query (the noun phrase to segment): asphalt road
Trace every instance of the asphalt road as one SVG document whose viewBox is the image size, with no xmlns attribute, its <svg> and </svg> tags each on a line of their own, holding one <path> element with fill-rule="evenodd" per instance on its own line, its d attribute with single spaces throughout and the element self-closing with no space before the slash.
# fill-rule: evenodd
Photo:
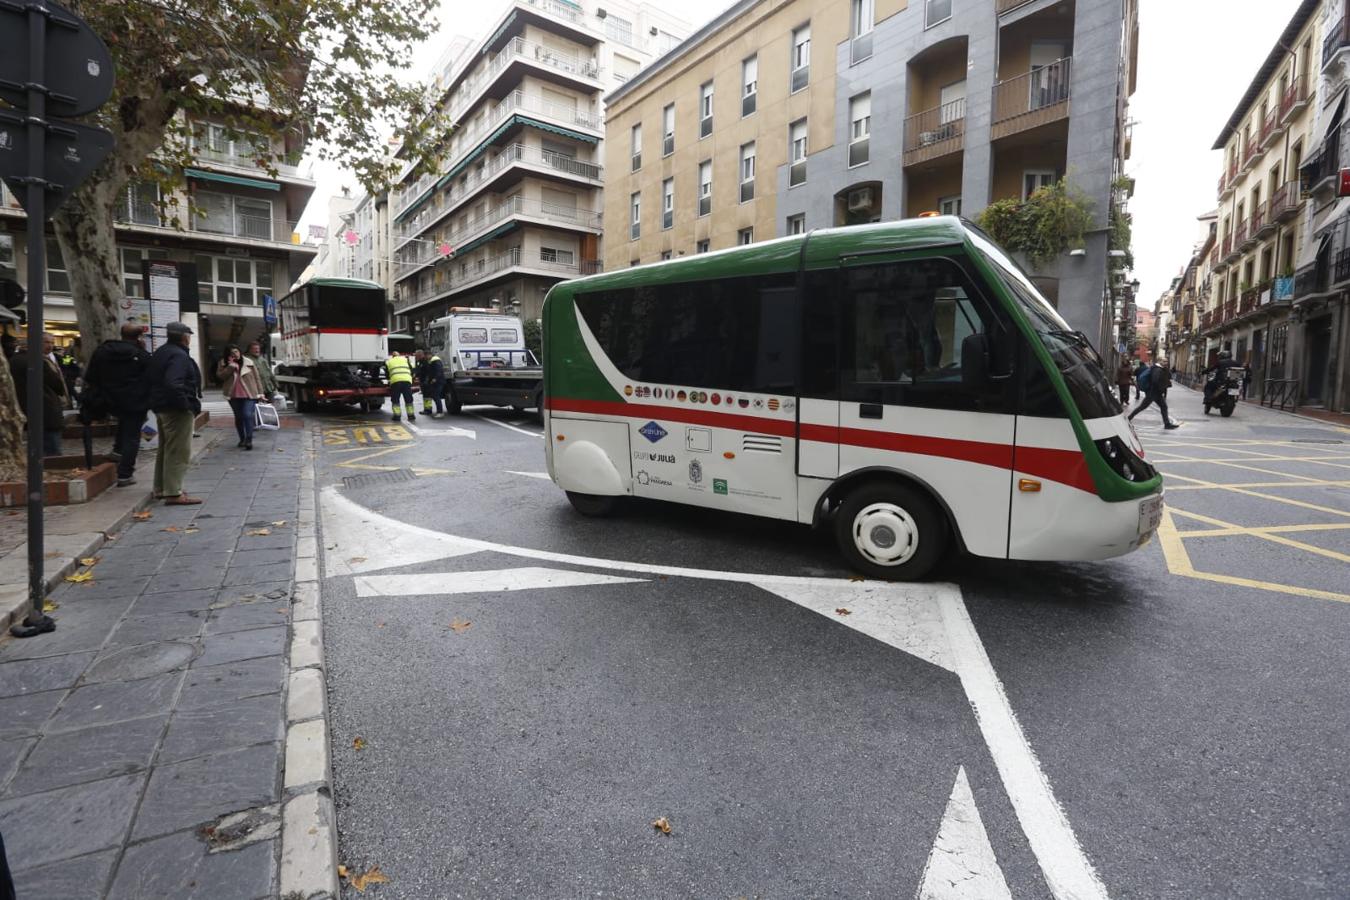
<svg viewBox="0 0 1350 900">
<path fill-rule="evenodd" d="M 638 502 L 614 520 L 581 519 L 545 478 L 540 425 L 523 415 L 486 409 L 405 429 L 377 416 L 320 415 L 324 611 L 341 860 L 353 873 L 380 865 L 379 897 L 1121 897 L 1345 897 L 1350 880 L 1350 565 L 1350 431 L 1243 405 L 1232 420 L 1202 416 L 1195 395 L 1178 388 L 1171 409 L 1184 428 L 1164 433 L 1153 409 L 1135 423 L 1167 483 L 1169 509 L 1160 538 L 1130 557 L 1099 564 L 1021 564 L 949 557 L 929 585 L 889 587 L 849 580 L 827 535 L 785 524 Z"/>
</svg>

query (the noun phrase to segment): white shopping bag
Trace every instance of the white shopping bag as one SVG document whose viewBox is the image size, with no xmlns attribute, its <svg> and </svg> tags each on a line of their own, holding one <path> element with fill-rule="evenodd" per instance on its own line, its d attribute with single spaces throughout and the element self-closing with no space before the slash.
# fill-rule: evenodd
<svg viewBox="0 0 1350 900">
<path fill-rule="evenodd" d="M 260 429 L 275 430 L 280 428 L 279 414 L 273 404 L 258 401 L 255 405 L 256 415 L 256 427 Z"/>
<path fill-rule="evenodd" d="M 285 396 L 281 393 L 277 393 L 272 396 L 271 401 L 278 411 L 288 409 L 288 402 Z"/>
</svg>

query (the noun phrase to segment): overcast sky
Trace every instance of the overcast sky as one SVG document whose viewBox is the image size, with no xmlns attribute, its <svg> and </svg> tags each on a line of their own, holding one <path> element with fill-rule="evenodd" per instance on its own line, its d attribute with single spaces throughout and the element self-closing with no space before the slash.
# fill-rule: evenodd
<svg viewBox="0 0 1350 900">
<path fill-rule="evenodd" d="M 1187 260 L 1201 229 L 1195 217 L 1217 206 L 1216 186 L 1220 170 L 1219 154 L 1209 149 L 1300 0 L 1141 0 L 1141 39 L 1138 89 L 1130 105 L 1135 137 L 1127 172 L 1138 179 L 1133 204 L 1136 277 L 1141 282 L 1140 305 L 1150 308 Z M 452 35 L 463 34 L 480 40 L 499 16 L 503 5 L 497 0 L 441 0 L 440 38 L 431 41 L 415 56 L 410 75 L 426 77 Z M 346 185 L 359 195 L 355 179 L 333 164 L 315 165 L 318 188 L 303 220 L 302 235 L 309 223 L 326 223 L 328 198 Z M 679 13 L 697 28 L 728 6 L 732 0 L 680 0 Z"/>
</svg>

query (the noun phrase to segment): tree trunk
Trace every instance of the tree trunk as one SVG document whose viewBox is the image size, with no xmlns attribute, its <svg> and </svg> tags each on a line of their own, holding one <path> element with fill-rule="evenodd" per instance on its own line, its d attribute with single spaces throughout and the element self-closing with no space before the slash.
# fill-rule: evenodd
<svg viewBox="0 0 1350 900">
<path fill-rule="evenodd" d="M 53 219 L 53 227 L 68 273 L 81 340 L 82 364 L 87 365 L 95 348 L 104 341 L 118 338 L 120 305 L 125 293 L 122 281 L 122 268 L 117 247 L 113 209 L 126 180 L 113 178 L 106 181 L 93 181 L 71 194 Z"/>
<path fill-rule="evenodd" d="M 26 477 L 26 420 L 19 407 L 8 361 L 0 359 L 0 481 L 23 481 Z"/>
</svg>

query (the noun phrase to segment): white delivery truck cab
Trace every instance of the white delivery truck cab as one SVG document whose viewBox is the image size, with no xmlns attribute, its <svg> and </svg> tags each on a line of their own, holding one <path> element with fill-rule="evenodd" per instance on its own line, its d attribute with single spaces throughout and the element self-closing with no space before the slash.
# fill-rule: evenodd
<svg viewBox="0 0 1350 900">
<path fill-rule="evenodd" d="M 520 318 L 490 309 L 452 308 L 447 316 L 432 321 L 424 330 L 422 343 L 427 352 L 441 356 L 446 373 L 448 409 L 457 414 L 464 405 L 485 405 L 540 410 L 543 370 L 538 360 L 525 344 L 523 323 Z"/>
</svg>

